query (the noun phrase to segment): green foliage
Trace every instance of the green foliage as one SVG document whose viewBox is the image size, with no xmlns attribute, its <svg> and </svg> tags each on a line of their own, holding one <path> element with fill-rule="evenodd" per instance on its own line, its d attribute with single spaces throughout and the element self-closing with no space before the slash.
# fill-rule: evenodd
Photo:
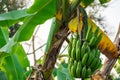
<svg viewBox="0 0 120 80">
<path fill-rule="evenodd" d="M 101 4 L 107 3 L 108 2 L 112 0 L 99 0 Z"/>
<path fill-rule="evenodd" d="M 55 16 L 56 10 L 55 3 L 57 2 L 54 0 L 41 0 L 35 0 L 35 1 L 33 5 L 28 11 L 28 13 L 27 14 L 26 9 L 24 10 L 19 10 L 8 12 L 9 13 L 0 14 L 0 40 L 1 38 L 0 45 L 0 68 L 6 75 L 9 80 L 25 80 L 28 76 L 30 74 L 30 70 L 27 70 L 30 66 L 27 56 L 22 46 L 19 42 L 29 40 L 31 37 L 33 33 L 35 28 L 38 24 L 42 24 L 43 23 L 47 20 Z M 9 27 L 14 24 L 22 21 L 23 21 L 23 23 L 20 27 L 15 35 L 9 41 L 8 28 L 6 27 Z M 36 9 L 36 1 L 38 4 L 38 1 L 40 1 Z M 34 10 L 35 10 L 35 12 L 31 11 Z M 38 8 L 38 7 L 42 7 L 40 8 Z"/>
<path fill-rule="evenodd" d="M 27 10 L 25 9 L 21 10 L 17 10 L 6 13 L 0 14 L 0 26 L 4 26 L 2 27 L 6 26 L 4 27 L 9 27 L 14 24 L 20 21 L 23 21 L 25 17 L 32 15 L 33 14 L 29 14 L 25 11 Z"/>
<path fill-rule="evenodd" d="M 95 1 L 93 0 L 82 0 L 82 4 L 83 2 L 84 6 L 88 6 L 89 5 L 93 2 Z"/>
<path fill-rule="evenodd" d="M 0 80 L 8 80 L 6 74 L 2 71 L 0 71 Z"/>
<path fill-rule="evenodd" d="M 14 46 L 12 49 L 12 52 L 2 59 L 1 63 L 3 64 L 0 65 L 1 67 L 0 66 L 1 70 L 5 72 L 6 73 L 9 80 L 15 80 L 13 79 L 18 80 L 23 80 L 28 76 L 25 74 L 27 71 L 27 66 L 29 69 L 29 65 L 30 65 L 25 52 L 23 48 L 20 44 L 17 44 L 15 45 Z M 8 54 L 4 52 L 4 53 L 1 54 Z"/>
<path fill-rule="evenodd" d="M 70 74 L 67 67 L 68 67 L 68 64 L 64 63 L 65 64 L 61 64 L 60 63 L 59 68 L 55 68 L 53 72 L 53 75 L 56 76 L 57 76 L 57 80 L 66 80 L 66 79 L 70 80 L 74 80 L 74 79 Z"/>
<path fill-rule="evenodd" d="M 13 55 L 15 56 L 7 56 L 4 60 L 2 66 L 2 68 L 1 69 L 6 73 L 9 80 L 15 80 L 13 79 L 18 80 L 24 80 L 25 79 L 24 75 L 24 71 L 19 63 L 18 58 L 17 60 L 17 56 Z M 11 75 L 11 73 L 12 73 L 12 74 Z"/>
<path fill-rule="evenodd" d="M 47 41 L 45 52 L 48 52 L 49 49 L 52 41 L 53 36 L 56 26 L 56 19 L 53 19 L 53 20 L 50 30 Z"/>
<path fill-rule="evenodd" d="M 81 0 L 82 4 L 86 7 L 88 6 L 96 0 Z M 108 2 L 112 0 L 99 0 L 101 4 L 107 3 Z"/>
<path fill-rule="evenodd" d="M 35 14 L 31 16 L 26 18 L 24 21 L 24 23 L 17 32 L 14 37 L 15 41 L 21 42 L 19 41 L 25 41 L 30 39 L 33 33 L 35 28 L 38 24 L 42 24 L 43 23 L 47 20 L 53 17 L 54 17 L 55 13 L 56 13 L 55 8 L 55 2 L 57 1 L 52 0 L 49 4 L 45 3 L 44 4 L 44 5 L 40 7 L 42 7 L 44 8 L 37 8 L 40 10 L 36 11 L 36 13 Z M 35 9 L 36 7 L 37 6 L 34 7 L 33 5 L 30 9 L 31 11 L 31 9 Z M 44 6 L 45 4 L 47 6 L 44 7 Z M 48 2 L 50 1 L 48 0 L 47 0 Z M 27 11 L 31 12 L 29 10 Z M 36 1 L 38 0 L 34 0 Z"/>
<path fill-rule="evenodd" d="M 37 25 L 42 24 L 47 20 L 51 18 L 55 17 L 57 11 L 56 6 L 56 1 L 58 0 L 34 0 L 34 3 L 29 9 L 17 10 L 6 13 L 0 14 L 0 71 L 0 80 L 26 80 L 31 71 L 30 68 L 30 64 L 28 60 L 26 52 L 25 53 L 24 49 L 20 43 L 21 42 L 29 40 L 32 36 L 35 29 Z M 53 19 L 53 23 L 52 23 L 50 32 L 48 38 L 47 45 L 45 51 L 46 52 L 48 52 L 51 46 L 55 40 L 56 40 L 54 35 L 56 35 L 56 34 L 60 29 L 62 21 L 61 22 L 56 20 L 56 19 L 57 18 Z M 66 79 L 70 80 L 74 80 L 73 77 L 71 77 L 67 68 L 68 66 L 68 64 L 61 64 L 59 67 L 54 69 L 53 75 L 58 77 L 56 78 L 59 80 L 66 80 Z M 24 22 L 23 23 L 20 27 L 16 33 L 13 37 L 9 39 L 8 28 L 12 25 L 13 25 L 20 22 Z M 64 17 L 63 19 L 66 20 L 66 18 L 68 18 L 66 11 L 68 7 L 66 5 L 70 4 L 67 2 L 66 3 L 62 5 Z M 82 0 L 82 2 L 85 6 L 87 6 L 93 2 L 95 0 Z M 72 4 L 71 8 L 71 12 L 73 12 L 76 7 L 78 3 L 76 3 L 81 1 L 81 0 L 77 0 L 75 4 Z M 109 1 L 107 0 L 100 0 L 101 4 L 102 4 Z M 60 8 L 62 6 L 58 7 Z M 28 68 L 29 70 L 26 69 Z M 61 9 L 57 9 L 59 10 Z M 63 1 L 64 3 L 64 0 Z"/>
<path fill-rule="evenodd" d="M 51 8 L 49 8 L 50 13 L 53 12 L 54 12 L 55 6 L 55 4 L 56 0 L 35 0 L 33 5 L 28 9 L 28 13 L 34 13 L 38 11 L 42 10 L 46 8 L 48 8 L 49 5 L 51 5 Z"/>
<path fill-rule="evenodd" d="M 8 41 L 9 38 L 8 33 L 8 29 L 5 27 L 0 27 L 0 48 L 4 46 L 9 40 Z"/>
</svg>

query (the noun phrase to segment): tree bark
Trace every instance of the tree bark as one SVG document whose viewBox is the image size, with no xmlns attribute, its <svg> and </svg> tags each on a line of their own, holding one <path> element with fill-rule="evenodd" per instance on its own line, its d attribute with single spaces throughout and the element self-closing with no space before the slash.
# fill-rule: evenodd
<svg viewBox="0 0 120 80">
<path fill-rule="evenodd" d="M 49 52 L 48 52 L 46 56 L 46 60 L 41 70 L 42 70 L 42 71 L 44 75 L 44 79 L 47 80 L 52 80 L 52 76 L 51 78 L 52 72 L 54 68 L 55 62 L 56 64 L 57 57 L 60 51 L 60 49 L 64 41 L 68 35 L 68 28 L 66 27 L 65 29 L 61 30 L 57 36 L 58 40 L 53 44 L 52 43 L 52 47 L 51 47 Z"/>
</svg>

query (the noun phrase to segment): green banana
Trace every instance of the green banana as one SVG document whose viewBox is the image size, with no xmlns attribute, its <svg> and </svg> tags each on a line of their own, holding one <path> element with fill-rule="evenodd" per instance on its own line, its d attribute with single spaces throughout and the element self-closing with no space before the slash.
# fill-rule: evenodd
<svg viewBox="0 0 120 80">
<path fill-rule="evenodd" d="M 101 61 L 99 58 L 97 61 L 96 67 L 95 65 L 94 70 L 98 69 L 99 67 L 100 69 Z"/>
<path fill-rule="evenodd" d="M 80 49 L 77 49 L 76 54 L 76 60 L 79 61 L 80 59 Z"/>
<path fill-rule="evenodd" d="M 73 36 L 71 35 L 70 39 L 70 43 L 74 42 L 73 41 Z"/>
<path fill-rule="evenodd" d="M 70 62 L 73 66 L 74 62 L 74 59 L 73 58 L 69 58 L 69 64 Z"/>
<path fill-rule="evenodd" d="M 69 65 L 68 63 L 68 69 L 70 73 L 73 77 L 80 78 L 89 78 L 92 73 L 97 69 L 99 68 L 101 64 L 101 60 L 99 59 L 100 55 L 100 51 L 99 53 L 98 48 L 94 48 L 98 46 L 98 44 L 102 38 L 102 34 L 100 33 L 98 36 L 99 30 L 99 28 L 96 28 L 94 32 L 92 32 L 92 27 L 91 25 L 88 29 L 87 33 L 85 39 L 86 37 L 86 41 L 83 41 L 83 43 L 80 42 L 79 35 L 77 32 L 74 37 L 74 39 L 72 35 L 70 39 L 70 44 L 69 42 L 68 46 L 69 60 L 68 61 Z"/>
<path fill-rule="evenodd" d="M 75 76 L 74 71 L 74 65 L 72 65 L 71 68 L 70 72 L 73 77 Z"/>
<path fill-rule="evenodd" d="M 86 74 L 86 67 L 85 65 L 82 69 L 82 72 L 81 77 L 84 78 L 85 78 Z"/>
<path fill-rule="evenodd" d="M 98 60 L 97 59 L 96 57 L 95 57 L 92 62 L 90 66 L 92 70 L 94 69 L 95 65 L 96 65 Z"/>
<path fill-rule="evenodd" d="M 76 71 L 77 65 L 77 61 L 74 61 L 74 66 L 73 64 L 74 68 L 73 66 L 74 77 L 76 77 Z"/>
<path fill-rule="evenodd" d="M 94 47 L 91 51 L 91 53 L 93 56 L 94 58 L 96 55 L 96 49 Z"/>
<path fill-rule="evenodd" d="M 71 59 L 72 57 L 75 61 L 76 57 L 76 52 L 75 48 L 72 48 L 71 55 Z"/>
<path fill-rule="evenodd" d="M 68 69 L 71 74 L 71 68 L 73 64 L 74 66 L 74 60 L 71 58 L 70 57 L 68 61 L 69 65 L 68 63 Z"/>
<path fill-rule="evenodd" d="M 81 58 L 82 58 L 85 52 L 86 46 L 87 46 L 87 42 L 84 42 L 81 48 Z"/>
<path fill-rule="evenodd" d="M 92 72 L 90 67 L 88 67 L 86 73 L 86 77 L 90 77 L 91 73 Z"/>
<path fill-rule="evenodd" d="M 68 54 L 70 58 L 71 56 L 72 44 L 70 42 L 68 45 Z"/>
<path fill-rule="evenodd" d="M 71 69 L 72 65 L 73 64 L 69 63 L 68 66 L 69 73 L 71 73 Z"/>
<path fill-rule="evenodd" d="M 98 36 L 99 28 L 100 27 L 97 27 L 94 32 L 94 35 L 97 37 Z"/>
<path fill-rule="evenodd" d="M 76 59 L 79 60 L 80 58 L 80 40 L 78 38 L 76 45 Z"/>
<path fill-rule="evenodd" d="M 76 39 L 79 39 L 79 33 L 77 31 L 76 35 Z"/>
<path fill-rule="evenodd" d="M 90 40 L 92 36 L 92 26 L 90 26 L 87 31 L 86 38 L 87 41 L 91 41 Z"/>
<path fill-rule="evenodd" d="M 76 46 L 77 39 L 75 38 L 73 38 L 72 47 L 73 48 L 77 47 Z"/>
<path fill-rule="evenodd" d="M 88 57 L 88 53 L 85 53 L 82 59 L 82 66 L 84 66 L 87 62 Z"/>
<path fill-rule="evenodd" d="M 81 77 L 81 73 L 82 69 L 81 62 L 79 62 L 78 61 L 77 66 L 76 72 L 77 78 L 80 78 Z"/>
<path fill-rule="evenodd" d="M 90 46 L 94 46 L 96 39 L 95 35 L 94 37 L 93 35 L 92 38 L 90 40 L 89 44 Z"/>
<path fill-rule="evenodd" d="M 90 53 L 91 49 L 90 51 L 90 46 L 88 44 L 86 47 L 86 51 L 84 52 L 89 53 Z"/>
<path fill-rule="evenodd" d="M 100 33 L 97 38 L 95 42 L 95 44 L 97 47 L 102 38 L 102 33 Z"/>
<path fill-rule="evenodd" d="M 99 58 L 100 56 L 100 51 L 98 50 L 96 50 L 96 57 Z"/>
<path fill-rule="evenodd" d="M 92 62 L 94 58 L 95 57 L 91 54 L 93 53 L 88 54 L 87 66 L 88 65 L 89 67 Z"/>
</svg>

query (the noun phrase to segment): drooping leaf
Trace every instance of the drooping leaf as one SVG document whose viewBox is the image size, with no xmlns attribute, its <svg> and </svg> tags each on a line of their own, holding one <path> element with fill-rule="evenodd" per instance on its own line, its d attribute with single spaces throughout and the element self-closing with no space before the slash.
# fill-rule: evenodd
<svg viewBox="0 0 120 80">
<path fill-rule="evenodd" d="M 53 19 L 53 20 L 50 30 L 47 41 L 45 52 L 48 52 L 49 49 L 52 41 L 54 30 L 55 32 L 56 23 L 56 19 Z"/>
<path fill-rule="evenodd" d="M 14 24 L 20 21 L 21 21 L 26 17 L 31 15 L 33 14 L 28 14 L 26 11 L 26 9 L 22 9 L 24 10 L 19 10 L 11 11 L 7 13 L 0 14 L 0 26 L 4 26 L 2 27 L 6 26 L 4 27 L 9 27 Z"/>
<path fill-rule="evenodd" d="M 101 4 L 107 3 L 108 2 L 112 0 L 99 0 Z"/>
<path fill-rule="evenodd" d="M 118 54 L 117 49 L 113 43 L 105 33 L 100 29 L 99 28 L 99 33 L 102 33 L 103 35 L 102 39 L 99 43 L 98 47 L 101 52 L 107 56 L 107 57 L 112 58 L 118 57 Z M 76 17 L 74 18 L 70 21 L 68 25 L 69 29 L 73 32 L 77 31 L 77 27 L 78 21 Z M 93 33 L 94 31 L 97 27 L 97 26 L 89 17 L 88 22 L 88 27 L 93 26 Z M 73 20 L 75 21 L 72 21 Z"/>
<path fill-rule="evenodd" d="M 4 46 L 9 40 L 8 29 L 5 27 L 0 27 L 0 48 Z"/>
<path fill-rule="evenodd" d="M 36 26 L 36 25 L 41 24 L 47 20 L 48 19 L 54 16 L 55 13 L 55 7 L 50 6 L 52 5 L 55 6 L 55 1 L 52 1 L 52 2 L 46 5 L 46 7 L 41 10 L 40 9 L 37 13 L 26 18 L 23 24 L 19 29 L 12 39 L 3 47 L 0 49 L 0 52 L 11 53 L 12 49 L 12 48 L 16 43 L 20 41 L 24 41 L 30 39 L 30 37 L 31 37 Z M 51 7 L 54 11 L 54 12 L 50 12 L 53 14 L 48 14 L 47 10 L 48 12 L 50 8 L 51 10 Z M 46 13 L 46 17 L 43 16 L 45 15 Z M 43 17 L 45 18 L 43 20 L 42 16 Z"/>
<path fill-rule="evenodd" d="M 29 39 L 30 39 L 30 38 L 32 35 L 35 28 L 38 24 L 42 24 L 43 23 L 47 20 L 55 16 L 55 11 L 56 13 L 55 9 L 56 3 L 55 5 L 56 1 L 54 0 L 50 1 L 49 3 L 45 3 L 42 7 L 44 8 L 39 8 L 39 5 L 37 8 L 39 9 L 35 14 L 31 16 L 26 18 L 23 24 L 19 29 L 15 35 L 14 37 L 15 41 L 19 41 L 17 42 L 21 41 L 25 41 Z"/>
<path fill-rule="evenodd" d="M 84 5 L 86 7 L 92 3 L 93 2 L 95 1 L 93 0 L 81 0 L 83 6 Z"/>
<path fill-rule="evenodd" d="M 59 29 L 60 26 L 59 21 L 55 18 L 54 18 L 51 25 L 50 31 L 48 37 L 46 46 L 45 50 L 45 54 L 46 54 L 49 52 L 50 48 L 50 46 L 53 45 L 51 44 L 55 42 L 55 40 L 56 40 L 54 36 Z M 42 62 L 42 64 L 43 64 L 46 58 L 46 55 L 44 55 Z"/>
</svg>

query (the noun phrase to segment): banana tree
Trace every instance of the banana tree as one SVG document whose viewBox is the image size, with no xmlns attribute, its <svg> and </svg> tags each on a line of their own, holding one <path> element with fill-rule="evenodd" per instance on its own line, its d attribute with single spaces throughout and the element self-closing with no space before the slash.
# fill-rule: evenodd
<svg viewBox="0 0 120 80">
<path fill-rule="evenodd" d="M 100 35 L 100 39 L 96 40 L 99 43 L 95 43 L 98 44 L 93 46 L 94 41 L 93 39 L 89 45 L 93 45 L 92 46 L 91 48 L 95 47 L 93 51 L 97 51 L 97 53 L 101 52 L 102 53 L 106 56 L 108 60 L 101 66 L 103 67 L 99 66 L 100 70 L 95 72 L 95 70 L 99 68 L 97 66 L 96 69 L 93 69 L 94 73 L 90 74 L 86 77 L 90 79 L 90 76 L 93 80 L 97 80 L 95 78 L 98 76 L 104 80 L 104 78 L 107 78 L 116 61 L 119 56 L 119 49 L 117 49 L 118 45 L 117 47 L 100 28 L 88 17 L 85 8 L 95 1 L 93 0 L 45 0 L 34 0 L 34 1 L 33 5 L 29 8 L 28 9 L 12 11 L 7 13 L 0 14 L 0 40 L 1 38 L 0 47 L 0 63 L 1 61 L 0 68 L 0 79 L 5 80 L 27 80 L 25 79 L 32 80 L 30 79 L 39 80 L 52 80 L 56 75 L 58 80 L 64 80 L 68 79 L 70 80 L 74 80 L 74 78 L 80 78 L 84 79 L 87 78 L 82 74 L 81 73 L 84 77 L 72 75 L 70 71 L 68 70 L 69 64 L 69 62 L 63 65 L 58 64 L 58 68 L 55 67 L 56 62 L 60 55 L 59 55 L 63 42 L 66 41 L 69 45 L 72 41 L 68 39 L 71 34 L 74 38 L 77 37 L 79 43 L 80 40 L 81 45 L 86 44 L 83 42 L 87 41 L 86 37 L 88 33 L 88 32 L 92 33 L 91 39 L 93 38 L 92 37 L 96 35 L 98 39 L 98 35 Z M 43 23 L 50 18 L 52 18 L 52 23 L 47 42 L 43 57 L 41 60 L 42 61 L 40 64 L 33 66 L 35 67 L 30 67 L 29 61 L 28 60 L 27 55 L 24 49 L 20 43 L 29 40 L 32 36 L 34 31 L 37 26 Z M 8 32 L 8 28 L 12 25 L 18 23 L 18 22 L 22 22 L 23 23 L 15 34 L 12 38 L 9 38 Z M 84 60 L 81 61 L 83 66 L 88 61 L 84 61 L 88 58 L 85 55 Z M 99 0 L 100 3 L 103 4 L 107 2 L 109 2 L 109 0 Z M 73 72 L 74 75 L 77 72 L 79 73 L 81 68 L 77 68 L 76 72 L 74 71 Z M 87 46 L 85 45 L 81 52 L 84 55 L 84 51 Z M 71 55 L 75 56 L 77 54 L 75 53 Z M 73 62 L 75 65 L 79 63 Z M 83 72 L 82 73 L 85 71 L 86 66 L 83 70 Z M 74 41 L 73 40 L 74 44 L 76 45 Z M 80 61 L 79 58 L 78 56 L 78 60 Z M 88 50 L 89 52 L 89 48 L 88 46 Z M 78 37 L 76 35 L 77 33 Z M 90 36 L 89 34 L 88 37 Z M 79 47 L 78 50 L 79 52 Z M 96 52 L 95 55 L 96 57 Z M 98 56 L 100 55 L 99 53 Z M 79 65 L 81 64 L 80 62 Z M 110 63 L 111 65 L 108 64 Z M 72 67 L 75 68 L 77 67 Z"/>
</svg>

